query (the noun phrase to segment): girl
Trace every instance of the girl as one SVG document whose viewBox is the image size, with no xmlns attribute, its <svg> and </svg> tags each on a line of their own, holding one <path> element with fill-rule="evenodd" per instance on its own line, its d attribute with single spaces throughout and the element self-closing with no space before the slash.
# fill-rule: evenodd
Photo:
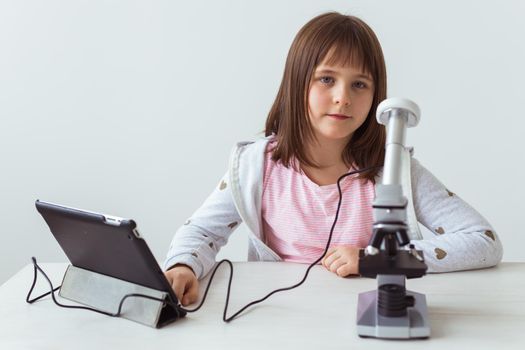
<svg viewBox="0 0 525 350">
<path fill-rule="evenodd" d="M 367 245 L 372 233 L 372 202 L 374 198 L 374 185 L 380 180 L 385 151 L 385 128 L 376 121 L 375 112 L 379 103 L 386 98 L 386 70 L 381 47 L 373 31 L 361 19 L 336 13 L 326 13 L 311 20 L 300 30 L 290 48 L 281 85 L 266 122 L 265 137 L 255 142 L 240 142 L 233 150 L 228 171 L 209 198 L 175 234 L 165 263 L 166 275 L 183 306 L 196 302 L 198 294 L 198 281 L 214 267 L 215 256 L 241 222 L 245 222 L 250 231 L 248 260 L 277 261 L 312 263 L 323 253 L 334 218 L 339 195 L 336 182 L 340 176 L 352 170 L 377 166 L 373 169 L 342 179 L 342 205 L 330 248 L 322 261 L 324 267 L 342 277 L 358 273 L 358 251 Z M 502 258 L 502 245 L 495 232 L 484 218 L 454 193 L 450 191 L 413 157 L 408 168 L 409 218 L 410 208 L 419 222 L 436 234 L 434 238 L 423 240 L 415 224 L 411 234 L 415 247 L 423 252 L 429 273 L 490 267 L 497 264 Z"/>
</svg>

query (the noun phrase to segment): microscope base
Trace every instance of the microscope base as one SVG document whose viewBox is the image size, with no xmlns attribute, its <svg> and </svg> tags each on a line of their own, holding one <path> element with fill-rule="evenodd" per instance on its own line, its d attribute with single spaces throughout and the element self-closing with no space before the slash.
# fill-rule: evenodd
<svg viewBox="0 0 525 350">
<path fill-rule="evenodd" d="M 430 335 L 430 329 L 428 321 L 428 315 L 425 295 L 411 291 L 406 290 L 406 295 L 410 295 L 414 297 L 415 303 L 413 307 L 407 307 L 407 316 L 393 317 L 387 317 L 379 314 L 377 308 L 377 289 L 359 294 L 357 316 L 357 332 L 360 337 L 368 337 L 392 339 L 428 338 Z"/>
</svg>

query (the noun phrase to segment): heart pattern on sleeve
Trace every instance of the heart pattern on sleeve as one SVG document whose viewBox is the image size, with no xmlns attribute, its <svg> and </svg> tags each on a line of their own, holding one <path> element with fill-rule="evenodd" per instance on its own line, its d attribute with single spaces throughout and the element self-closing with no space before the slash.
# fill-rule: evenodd
<svg viewBox="0 0 525 350">
<path fill-rule="evenodd" d="M 440 234 L 440 235 L 445 233 L 445 230 L 441 227 L 439 227 L 435 229 L 435 232 L 439 234 Z"/>
<path fill-rule="evenodd" d="M 495 237 L 493 232 L 490 230 L 488 230 L 483 233 L 490 238 L 494 241 L 495 241 Z"/>
<path fill-rule="evenodd" d="M 446 257 L 447 253 L 443 250 L 439 248 L 435 248 L 436 258 L 440 260 L 441 260 Z"/>
</svg>

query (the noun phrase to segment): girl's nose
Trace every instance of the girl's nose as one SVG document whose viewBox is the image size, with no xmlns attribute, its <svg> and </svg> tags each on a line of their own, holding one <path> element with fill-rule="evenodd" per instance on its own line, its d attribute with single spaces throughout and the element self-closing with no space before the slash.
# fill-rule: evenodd
<svg viewBox="0 0 525 350">
<path fill-rule="evenodd" d="M 335 94 L 334 97 L 334 103 L 338 105 L 342 105 L 346 106 L 350 105 L 351 101 L 349 93 L 344 89 L 342 89 L 342 90 Z"/>
</svg>

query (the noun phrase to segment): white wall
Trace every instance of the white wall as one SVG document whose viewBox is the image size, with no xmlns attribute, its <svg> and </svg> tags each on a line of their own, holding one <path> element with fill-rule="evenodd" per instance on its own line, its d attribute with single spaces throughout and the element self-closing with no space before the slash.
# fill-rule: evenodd
<svg viewBox="0 0 525 350">
<path fill-rule="evenodd" d="M 35 198 L 136 219 L 155 256 L 162 261 L 174 232 L 206 198 L 226 170 L 230 148 L 236 141 L 257 138 L 278 87 L 287 51 L 298 29 L 312 17 L 328 10 L 354 14 L 368 22 L 380 38 L 386 56 L 389 78 L 389 95 L 409 97 L 418 103 L 423 111 L 421 125 L 409 132 L 408 142 L 416 147 L 416 157 L 450 188 L 478 209 L 495 227 L 504 244 L 506 261 L 525 261 L 523 230 L 519 220 L 525 208 L 523 140 L 523 81 L 525 77 L 524 6 L 522 1 L 257 1 L 142 1 L 0 0 L 0 284 L 30 261 L 32 254 L 42 261 L 65 261 L 65 257 L 33 206 Z M 236 231 L 221 255 L 242 261 L 246 252 L 245 227 Z"/>
</svg>

